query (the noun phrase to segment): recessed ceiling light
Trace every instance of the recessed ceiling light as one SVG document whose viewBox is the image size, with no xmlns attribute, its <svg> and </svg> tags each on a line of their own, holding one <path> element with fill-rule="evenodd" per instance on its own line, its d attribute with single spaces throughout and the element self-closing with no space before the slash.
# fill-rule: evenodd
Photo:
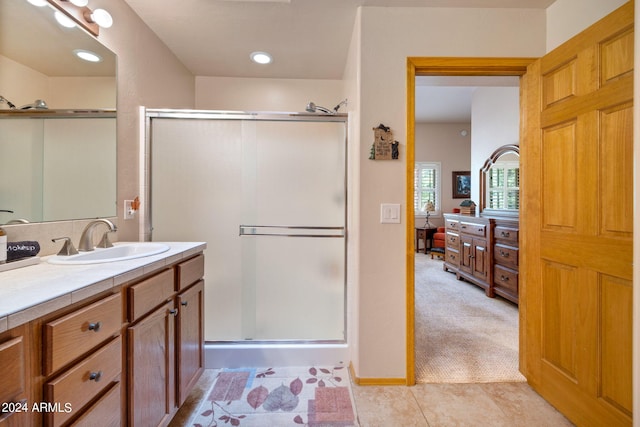
<svg viewBox="0 0 640 427">
<path fill-rule="evenodd" d="M 250 57 L 253 62 L 260 64 L 268 64 L 272 62 L 272 58 L 270 54 L 263 52 L 258 51 L 256 52 L 251 53 Z"/>
<path fill-rule="evenodd" d="M 98 62 L 102 61 L 102 58 L 98 55 L 90 51 L 83 50 L 79 49 L 75 50 L 74 49 L 74 53 L 80 58 L 86 61 L 93 62 Z"/>
</svg>

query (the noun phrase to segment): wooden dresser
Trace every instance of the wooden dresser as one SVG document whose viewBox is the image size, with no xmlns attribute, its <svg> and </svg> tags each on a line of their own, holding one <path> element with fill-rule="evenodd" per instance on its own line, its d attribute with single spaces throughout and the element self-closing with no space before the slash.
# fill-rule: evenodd
<svg viewBox="0 0 640 427">
<path fill-rule="evenodd" d="M 508 219 L 470 216 L 455 214 L 444 214 L 446 233 L 444 270 L 454 272 L 459 280 L 466 280 L 484 289 L 487 296 L 492 297 L 499 295 L 513 302 L 518 304 L 518 219 Z"/>
</svg>

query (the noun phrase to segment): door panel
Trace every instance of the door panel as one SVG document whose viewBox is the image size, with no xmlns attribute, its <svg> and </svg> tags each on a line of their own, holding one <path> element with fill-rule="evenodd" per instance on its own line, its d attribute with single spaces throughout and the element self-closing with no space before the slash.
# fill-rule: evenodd
<svg viewBox="0 0 640 427">
<path fill-rule="evenodd" d="M 633 93 L 633 0 L 531 65 L 523 81 L 526 124 L 521 147 L 522 177 L 521 241 L 522 317 L 521 363 L 529 383 L 545 398 L 577 425 L 631 425 L 632 415 L 632 230 L 633 210 L 632 115 Z"/>
</svg>

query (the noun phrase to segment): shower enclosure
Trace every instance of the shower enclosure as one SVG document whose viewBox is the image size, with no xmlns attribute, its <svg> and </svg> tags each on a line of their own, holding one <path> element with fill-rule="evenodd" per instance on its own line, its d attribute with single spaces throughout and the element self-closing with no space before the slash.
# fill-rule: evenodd
<svg viewBox="0 0 640 427">
<path fill-rule="evenodd" d="M 322 345 L 346 345 L 346 207 L 347 117 L 343 114 L 237 113 L 183 110 L 147 110 L 145 114 L 150 181 L 149 187 L 151 236 L 154 241 L 207 241 L 205 273 L 205 338 L 209 345 L 219 349 L 248 344 L 262 352 L 266 349 L 303 344 L 317 349 Z"/>
</svg>

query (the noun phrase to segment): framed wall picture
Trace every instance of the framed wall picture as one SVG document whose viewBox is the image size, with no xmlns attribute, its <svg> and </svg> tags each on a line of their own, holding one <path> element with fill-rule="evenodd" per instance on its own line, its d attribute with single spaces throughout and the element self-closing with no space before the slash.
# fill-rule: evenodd
<svg viewBox="0 0 640 427">
<path fill-rule="evenodd" d="M 471 184 L 470 171 L 452 171 L 452 198 L 470 198 Z"/>
</svg>

